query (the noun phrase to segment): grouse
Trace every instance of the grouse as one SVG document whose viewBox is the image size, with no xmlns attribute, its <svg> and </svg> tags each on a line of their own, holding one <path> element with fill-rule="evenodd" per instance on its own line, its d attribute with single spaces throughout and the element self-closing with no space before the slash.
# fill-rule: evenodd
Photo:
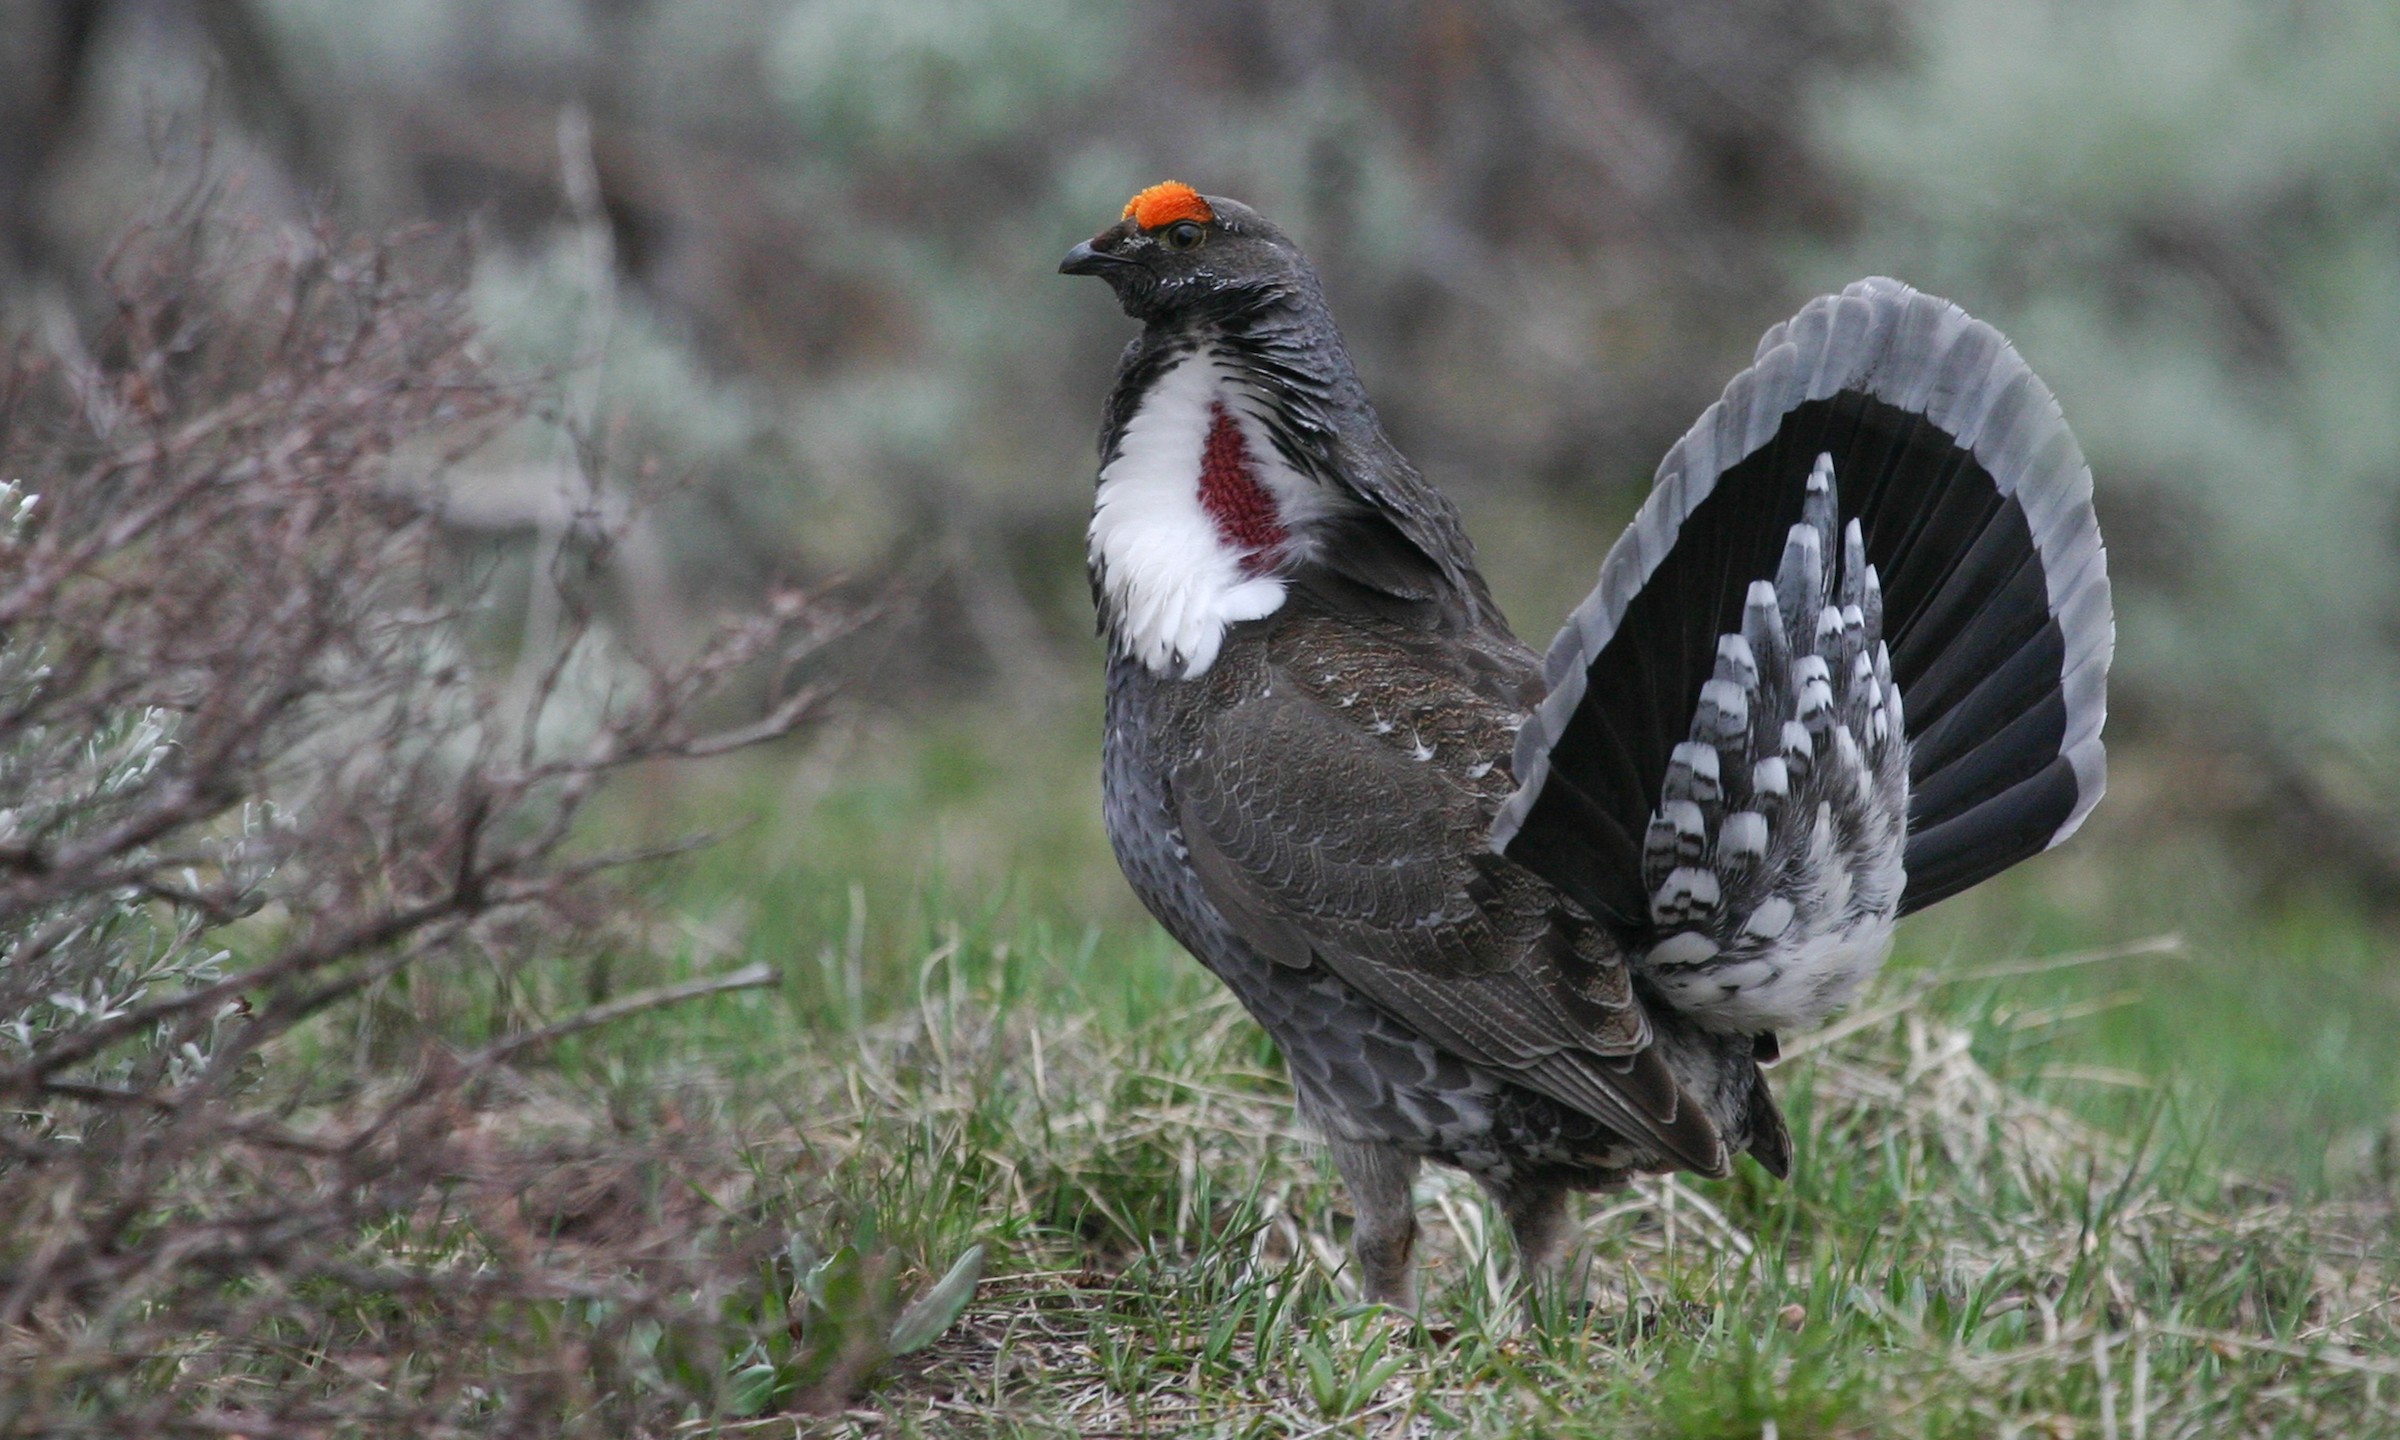
<svg viewBox="0 0 2400 1440">
<path fill-rule="evenodd" d="M 1781 1033 L 1817 1025 L 1855 995 L 1887 955 L 1896 920 L 2072 835 L 2103 793 L 2105 684 L 2115 631 L 2088 469 L 2051 393 L 2000 334 L 1947 302 L 1877 277 L 1802 306 L 1664 457 L 1649 495 L 1544 656 L 1514 637 L 1480 575 L 1457 512 L 1383 434 L 1306 257 L 1247 206 L 1172 181 L 1145 190 L 1059 269 L 1104 279 L 1142 331 L 1124 351 L 1104 413 L 1087 563 L 1107 653 L 1104 816 L 1120 866 L 1149 911 L 1241 1000 L 1285 1055 L 1301 1110 L 1323 1133 L 1354 1202 L 1356 1271 L 1367 1299 L 1414 1307 L 1412 1183 L 1424 1159 L 1461 1167 L 1494 1197 L 1528 1269 L 1553 1261 L 1564 1241 L 1565 1196 L 1666 1169 L 1723 1177 L 1740 1153 L 1785 1176 L 1792 1144 L 1763 1072 Z"/>
</svg>

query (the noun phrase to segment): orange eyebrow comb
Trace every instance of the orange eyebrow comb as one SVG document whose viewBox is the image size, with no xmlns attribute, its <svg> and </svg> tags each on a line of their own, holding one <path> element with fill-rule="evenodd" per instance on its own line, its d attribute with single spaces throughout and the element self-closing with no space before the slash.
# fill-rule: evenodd
<svg viewBox="0 0 2400 1440">
<path fill-rule="evenodd" d="M 1127 204 L 1122 217 L 1134 219 L 1143 230 L 1151 230 L 1182 220 L 1205 222 L 1213 220 L 1213 212 L 1204 197 L 1187 184 L 1171 180 L 1148 187 L 1136 194 Z"/>
</svg>

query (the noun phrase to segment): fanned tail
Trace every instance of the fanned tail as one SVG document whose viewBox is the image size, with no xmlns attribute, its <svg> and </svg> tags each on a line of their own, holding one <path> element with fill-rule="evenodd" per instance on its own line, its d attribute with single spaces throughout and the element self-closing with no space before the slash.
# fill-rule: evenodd
<svg viewBox="0 0 2400 1440">
<path fill-rule="evenodd" d="M 2088 470 L 2051 394 L 2000 334 L 1952 305 L 1886 279 L 1868 279 L 1810 304 L 1763 338 L 1756 358 L 1663 460 L 1654 490 L 1546 656 L 1547 697 L 1520 733 L 1514 762 L 1519 788 L 1498 815 L 1491 843 L 1620 929 L 1677 1005 L 1732 1027 L 1763 1028 L 1818 1018 L 1879 960 L 1892 918 L 1961 890 L 2071 835 L 2105 788 L 2102 725 L 2114 620 Z"/>
</svg>

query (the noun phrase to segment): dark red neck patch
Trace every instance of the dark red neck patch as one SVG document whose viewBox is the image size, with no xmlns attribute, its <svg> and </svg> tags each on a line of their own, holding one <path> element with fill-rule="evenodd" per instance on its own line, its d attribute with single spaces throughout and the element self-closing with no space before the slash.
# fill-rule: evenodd
<svg viewBox="0 0 2400 1440">
<path fill-rule="evenodd" d="M 1260 482 L 1244 433 L 1227 406 L 1220 401 L 1211 404 L 1211 422 L 1204 445 L 1200 478 L 1200 498 L 1223 540 L 1243 552 L 1242 565 L 1245 574 L 1255 576 L 1272 568 L 1289 537 L 1273 495 Z"/>
</svg>

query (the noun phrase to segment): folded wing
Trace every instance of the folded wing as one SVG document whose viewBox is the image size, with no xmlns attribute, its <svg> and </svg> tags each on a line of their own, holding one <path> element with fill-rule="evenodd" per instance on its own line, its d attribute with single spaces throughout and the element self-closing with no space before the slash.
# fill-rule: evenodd
<svg viewBox="0 0 2400 1440">
<path fill-rule="evenodd" d="M 1321 964 L 1441 1048 L 1583 1113 L 1690 1169 L 1721 1175 L 1730 1163 L 1724 1142 L 1704 1110 L 1679 1088 L 1655 1048 L 1620 947 L 1585 919 L 1560 910 L 1546 885 L 1476 844 L 1499 794 L 1482 794 L 1439 761 L 1455 730 L 1357 713 L 1294 674 L 1281 671 L 1206 718 L 1205 731 L 1173 774 L 1176 809 L 1194 871 L 1223 918 L 1263 953 L 1290 966 Z M 1461 689 L 1430 707 L 1453 714 L 1482 705 Z M 1498 716 L 1490 716 L 1491 748 L 1505 738 Z"/>
</svg>

